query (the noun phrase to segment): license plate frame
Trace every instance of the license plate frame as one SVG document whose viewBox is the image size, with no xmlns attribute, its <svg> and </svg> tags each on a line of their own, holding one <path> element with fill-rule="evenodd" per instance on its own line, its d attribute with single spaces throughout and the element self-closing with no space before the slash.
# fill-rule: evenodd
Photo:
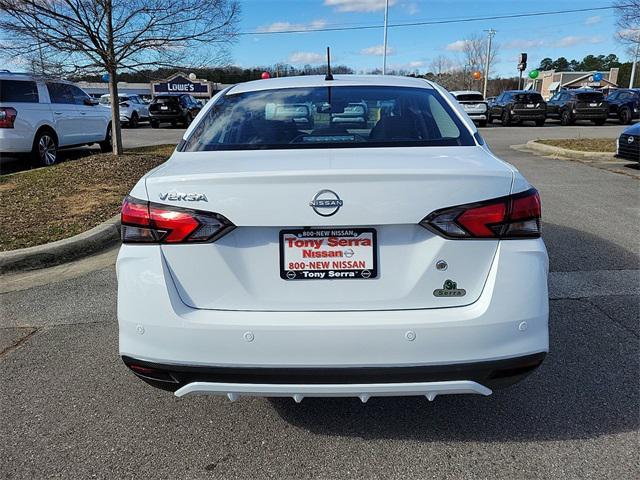
<svg viewBox="0 0 640 480">
<path fill-rule="evenodd" d="M 378 252 L 377 233 L 376 229 L 367 227 L 321 227 L 317 228 L 306 228 L 284 229 L 279 232 L 279 268 L 280 278 L 287 281 L 308 280 L 337 280 L 346 279 L 369 280 L 378 278 Z M 292 260 L 287 254 L 303 249 L 305 247 L 286 247 L 285 238 L 290 239 L 292 236 L 299 240 L 323 240 L 322 246 L 311 251 L 341 252 L 341 256 L 311 258 L 298 261 L 296 267 L 302 266 L 308 268 L 289 268 L 286 263 Z M 329 246 L 327 241 L 330 237 L 339 239 L 370 240 L 371 246 L 359 245 Z M 361 268 L 357 265 L 350 265 L 351 268 L 330 268 L 336 265 L 332 262 L 357 262 L 363 260 L 365 268 Z M 354 247 L 359 250 L 364 249 L 364 253 L 354 251 Z M 347 250 L 351 250 L 352 254 L 348 256 Z M 291 248 L 295 250 L 286 251 L 286 248 Z M 328 268 L 317 268 L 327 266 Z"/>
</svg>

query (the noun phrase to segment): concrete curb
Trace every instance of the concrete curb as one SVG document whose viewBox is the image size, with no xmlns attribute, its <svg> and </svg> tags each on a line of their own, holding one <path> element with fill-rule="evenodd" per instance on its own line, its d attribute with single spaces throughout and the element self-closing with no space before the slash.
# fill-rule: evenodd
<svg viewBox="0 0 640 480">
<path fill-rule="evenodd" d="M 42 245 L 4 252 L 0 252 L 0 274 L 11 272 L 32 270 L 50 267 L 88 256 L 114 245 L 120 241 L 120 215 L 116 215 L 105 222 L 87 231 L 69 238 Z"/>
<path fill-rule="evenodd" d="M 600 161 L 615 160 L 615 154 L 610 152 L 598 152 L 578 151 L 544 144 L 540 143 L 536 140 L 531 140 L 526 143 L 526 147 L 541 153 L 560 156 L 580 160 L 591 160 Z"/>
</svg>

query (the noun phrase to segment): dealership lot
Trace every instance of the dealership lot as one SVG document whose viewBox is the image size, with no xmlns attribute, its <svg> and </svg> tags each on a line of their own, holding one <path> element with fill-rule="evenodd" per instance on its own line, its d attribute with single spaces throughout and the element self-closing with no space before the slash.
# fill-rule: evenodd
<svg viewBox="0 0 640 480">
<path fill-rule="evenodd" d="M 620 125 L 558 127 L 553 123 L 544 127 L 488 127 L 482 133 L 496 153 L 519 168 L 542 193 L 545 238 L 551 259 L 551 352 L 542 367 L 524 382 L 486 398 L 475 396 L 441 397 L 430 403 L 425 398 L 373 399 L 363 406 L 358 400 L 305 399 L 299 406 L 290 399 L 273 400 L 244 398 L 234 403 L 218 397 L 195 397 L 178 400 L 169 393 L 151 389 L 128 372 L 118 357 L 113 252 L 52 271 L 7 278 L 1 283 L 0 362 L 3 373 L 0 394 L 2 409 L 0 474 L 5 478 L 84 477 L 155 478 L 344 478 L 358 476 L 373 478 L 536 478 L 540 477 L 631 478 L 640 471 L 638 456 L 639 287 L 638 216 L 639 193 L 637 179 L 580 163 L 534 156 L 509 147 L 535 138 L 616 137 L 622 129 Z M 124 131 L 125 147 L 178 142 L 183 130 L 144 128 Z"/>
</svg>

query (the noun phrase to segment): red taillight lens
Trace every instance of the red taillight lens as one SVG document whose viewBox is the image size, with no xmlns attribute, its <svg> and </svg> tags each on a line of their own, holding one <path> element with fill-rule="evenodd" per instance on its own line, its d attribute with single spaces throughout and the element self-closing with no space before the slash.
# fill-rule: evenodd
<svg viewBox="0 0 640 480">
<path fill-rule="evenodd" d="M 15 120 L 17 116 L 17 110 L 11 107 L 0 107 L 0 128 L 14 128 Z"/>
<path fill-rule="evenodd" d="M 464 239 L 493 238 L 505 239 L 514 238 L 535 238 L 540 236 L 541 203 L 538 193 L 534 188 L 521 193 L 481 202 L 453 207 L 436 211 L 425 218 L 420 224 L 448 238 Z"/>
<path fill-rule="evenodd" d="M 129 196 L 124 199 L 122 207 L 121 222 L 121 234 L 123 243 L 189 243 L 213 241 L 236 227 L 225 218 L 218 214 L 162 205 L 144 201 Z"/>
</svg>

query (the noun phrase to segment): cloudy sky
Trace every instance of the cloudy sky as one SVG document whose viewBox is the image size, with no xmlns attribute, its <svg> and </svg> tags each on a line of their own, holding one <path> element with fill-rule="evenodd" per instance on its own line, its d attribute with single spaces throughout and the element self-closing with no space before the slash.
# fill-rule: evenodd
<svg viewBox="0 0 640 480">
<path fill-rule="evenodd" d="M 391 67 L 426 70 L 434 57 L 444 54 L 454 60 L 461 57 L 460 51 L 465 38 L 489 28 L 498 30 L 494 40 L 499 46 L 499 62 L 496 66 L 497 74 L 514 76 L 518 53 L 523 50 L 529 54 L 529 65 L 536 66 L 541 58 L 562 56 L 579 59 L 590 53 L 601 54 L 615 53 L 624 58 L 624 50 L 615 40 L 614 12 L 610 10 L 524 18 L 483 20 L 479 21 L 389 29 L 389 50 L 388 63 Z M 331 46 L 335 63 L 347 64 L 360 71 L 380 67 L 383 35 L 382 28 L 346 31 L 287 34 L 242 35 L 232 50 L 232 62 L 241 66 L 270 65 L 280 61 L 296 65 L 322 63 L 325 46 Z M 311 30 L 321 28 L 382 25 L 385 0 L 240 0 L 243 8 L 240 30 L 244 32 L 276 32 L 284 30 Z M 389 24 L 400 23 L 461 19 L 499 15 L 600 7 L 606 6 L 610 2 L 599 0 L 538 0 L 534 2 L 513 0 L 390 0 Z"/>
</svg>

